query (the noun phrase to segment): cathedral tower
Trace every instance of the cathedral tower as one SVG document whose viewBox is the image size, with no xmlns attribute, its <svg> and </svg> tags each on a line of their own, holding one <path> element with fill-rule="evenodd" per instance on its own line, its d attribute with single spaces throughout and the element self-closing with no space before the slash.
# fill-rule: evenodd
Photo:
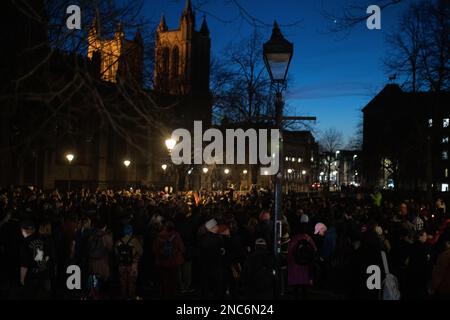
<svg viewBox="0 0 450 320">
<path fill-rule="evenodd" d="M 92 60 L 97 56 L 100 61 L 100 76 L 102 80 L 114 83 L 117 82 L 118 78 L 136 81 L 139 86 L 142 86 L 143 80 L 143 41 L 139 30 L 137 31 L 133 40 L 126 39 L 123 29 L 122 24 L 118 23 L 113 37 L 109 39 L 104 39 L 102 35 L 100 22 L 98 18 L 94 18 L 92 25 L 88 33 L 88 58 Z"/>
<path fill-rule="evenodd" d="M 208 26 L 205 18 L 198 32 L 195 27 L 196 21 L 195 13 L 190 0 L 186 0 L 186 4 L 182 13 L 179 28 L 169 31 L 166 22 L 163 14 L 156 33 L 154 84 L 155 90 L 161 94 L 172 95 L 209 95 L 210 57 L 210 51 L 211 43 Z"/>
</svg>

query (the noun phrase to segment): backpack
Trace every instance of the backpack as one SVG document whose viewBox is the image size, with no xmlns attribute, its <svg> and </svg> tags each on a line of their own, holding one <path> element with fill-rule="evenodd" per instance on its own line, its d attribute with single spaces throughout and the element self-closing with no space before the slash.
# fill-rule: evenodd
<svg viewBox="0 0 450 320">
<path fill-rule="evenodd" d="M 133 248 L 134 247 L 129 244 L 131 242 L 132 238 L 130 238 L 126 243 L 121 240 L 120 239 L 120 243 L 117 248 L 117 252 L 118 260 L 119 264 L 125 266 L 129 266 L 133 264 Z"/>
<path fill-rule="evenodd" d="M 103 239 L 103 235 L 100 235 L 94 234 L 90 240 L 89 243 L 89 257 L 93 259 L 102 259 L 106 257 L 108 252 L 104 243 Z"/>
<path fill-rule="evenodd" d="M 398 287 L 398 280 L 393 274 L 389 273 L 389 271 L 386 254 L 384 251 L 381 251 L 384 269 L 386 276 L 381 285 L 380 298 L 382 300 L 400 300 L 401 294 Z"/>
<path fill-rule="evenodd" d="M 175 236 L 174 234 L 173 236 L 168 239 L 161 240 L 163 241 L 162 245 L 160 248 L 160 257 L 165 260 L 167 260 L 175 257 L 175 248 L 173 240 L 174 240 Z"/>
<path fill-rule="evenodd" d="M 314 261 L 315 255 L 315 251 L 314 249 L 307 239 L 303 238 L 298 242 L 294 255 L 294 259 L 296 263 L 296 264 L 300 265 L 305 266 L 311 265 Z"/>
</svg>

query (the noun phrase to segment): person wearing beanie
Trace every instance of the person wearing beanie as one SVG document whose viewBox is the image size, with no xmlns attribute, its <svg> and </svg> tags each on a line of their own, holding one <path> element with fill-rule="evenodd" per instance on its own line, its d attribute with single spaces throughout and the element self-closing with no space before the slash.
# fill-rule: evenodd
<svg viewBox="0 0 450 320">
<path fill-rule="evenodd" d="M 307 224 L 301 224 L 300 226 L 299 233 L 293 237 L 289 243 L 287 261 L 288 277 L 288 285 L 293 287 L 296 299 L 299 297 L 300 289 L 302 294 L 303 299 L 307 299 L 308 291 L 309 287 L 313 285 L 314 273 L 313 266 L 317 252 L 317 248 L 312 238 L 307 233 Z M 300 256 L 299 252 L 303 253 L 308 252 L 308 257 L 302 256 L 301 258 L 306 260 L 300 263 L 299 258 Z"/>
<path fill-rule="evenodd" d="M 270 213 L 264 209 L 259 216 L 259 223 L 256 228 L 256 236 L 265 239 L 268 244 L 273 243 L 273 221 L 271 220 Z"/>
<path fill-rule="evenodd" d="M 220 229 L 218 223 L 215 219 L 210 219 L 203 225 L 207 232 L 200 233 L 197 243 L 197 249 L 199 253 L 199 263 L 201 279 L 201 294 L 206 299 L 220 299 L 224 297 L 225 291 L 225 276 L 226 272 L 225 268 L 228 252 L 226 248 L 226 241 L 228 237 L 220 234 Z"/>
<path fill-rule="evenodd" d="M 133 228 L 130 224 L 126 224 L 123 228 L 123 237 L 116 242 L 115 247 L 115 252 L 117 259 L 121 294 L 124 299 L 136 299 L 136 282 L 138 275 L 138 266 L 143 252 L 141 244 L 133 234 Z"/>
</svg>

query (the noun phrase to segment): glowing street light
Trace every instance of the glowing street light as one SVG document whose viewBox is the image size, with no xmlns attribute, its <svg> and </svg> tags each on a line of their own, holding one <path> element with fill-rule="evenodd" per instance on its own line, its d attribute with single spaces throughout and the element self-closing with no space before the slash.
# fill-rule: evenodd
<svg viewBox="0 0 450 320">
<path fill-rule="evenodd" d="M 353 159 L 354 161 L 357 157 L 356 153 L 353 157 Z"/>
<path fill-rule="evenodd" d="M 245 175 L 249 172 L 245 169 L 243 171 L 244 176 Z"/>
<path fill-rule="evenodd" d="M 130 160 L 124 160 L 123 165 L 124 163 L 125 167 L 129 168 L 128 167 L 130 166 L 131 162 Z"/>
<path fill-rule="evenodd" d="M 302 173 L 302 175 L 306 175 L 307 171 L 305 170 L 303 170 Z"/>
<path fill-rule="evenodd" d="M 224 171 L 224 172 L 227 176 L 230 172 L 230 171 L 227 167 Z"/>
<path fill-rule="evenodd" d="M 206 167 L 205 166 L 202 170 L 204 174 L 208 173 L 208 168 Z"/>
<path fill-rule="evenodd" d="M 67 155 L 65 156 L 69 163 L 70 165 L 71 163 L 72 162 L 74 158 L 74 154 L 71 153 L 67 153 L 69 154 L 65 154 Z"/>
<path fill-rule="evenodd" d="M 324 176 L 324 172 L 320 172 L 320 176 Z"/>
<path fill-rule="evenodd" d="M 176 144 L 176 141 L 175 140 L 170 138 L 170 139 L 165 140 L 165 144 L 167 148 L 169 151 L 170 153 L 173 150 Z"/>
<path fill-rule="evenodd" d="M 287 170 L 288 174 L 291 174 L 293 171 L 293 169 L 289 169 Z"/>
<path fill-rule="evenodd" d="M 167 167 L 168 167 L 167 164 L 163 164 L 162 166 L 161 164 L 161 168 L 164 170 L 162 171 L 166 171 Z"/>
</svg>

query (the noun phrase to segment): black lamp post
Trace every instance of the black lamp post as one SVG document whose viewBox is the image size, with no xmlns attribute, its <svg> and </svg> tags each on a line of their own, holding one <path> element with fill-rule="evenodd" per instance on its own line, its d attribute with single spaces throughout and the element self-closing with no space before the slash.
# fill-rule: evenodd
<svg viewBox="0 0 450 320">
<path fill-rule="evenodd" d="M 68 192 L 72 191 L 71 190 L 71 173 L 72 167 L 71 169 L 71 164 L 74 158 L 75 157 L 73 153 L 69 153 L 65 156 L 69 164 L 68 169 L 69 173 L 68 186 Z"/>
<path fill-rule="evenodd" d="M 275 179 L 275 206 L 274 229 L 274 240 L 273 247 L 275 262 L 275 279 L 279 278 L 279 257 L 281 246 L 281 206 L 282 188 L 283 166 L 284 155 L 283 154 L 283 136 L 282 132 L 283 110 L 283 103 L 282 92 L 286 86 L 286 79 L 288 70 L 293 54 L 293 44 L 286 40 L 282 34 L 276 21 L 275 21 L 272 34 L 270 40 L 263 45 L 263 51 L 264 61 L 276 93 L 276 125 L 279 130 L 280 135 L 279 148 L 279 169 Z M 278 282 L 276 280 L 275 292 L 278 292 L 277 288 Z"/>
</svg>

